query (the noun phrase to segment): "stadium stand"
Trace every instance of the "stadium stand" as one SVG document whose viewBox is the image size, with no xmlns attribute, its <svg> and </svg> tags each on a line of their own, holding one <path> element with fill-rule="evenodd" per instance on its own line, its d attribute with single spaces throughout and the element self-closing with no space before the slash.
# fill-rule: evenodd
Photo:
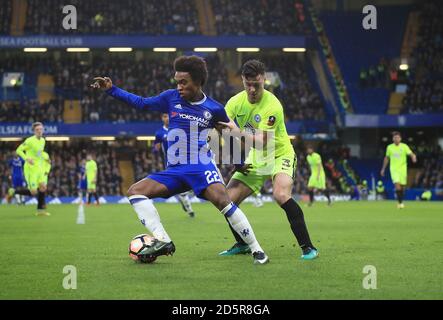
<svg viewBox="0 0 443 320">
<path fill-rule="evenodd" d="M 420 161 L 421 163 L 420 167 L 417 172 L 414 180 L 412 186 L 418 188 L 423 188 L 428 189 L 432 188 L 441 189 L 443 188 L 443 152 L 441 148 L 438 144 L 431 144 L 421 141 L 417 147 L 417 153 L 421 155 Z"/>
<path fill-rule="evenodd" d="M 298 0 L 255 1 L 257 2 L 245 0 L 234 1 L 224 0 L 212 0 L 211 2 L 215 16 L 217 32 L 220 35 L 275 35 L 304 34 L 309 31 L 305 15 L 303 2 Z"/>
<path fill-rule="evenodd" d="M 96 155 L 96 159 L 98 166 L 97 190 L 100 195 L 122 195 L 120 184 L 122 180 L 117 163 L 116 149 L 106 143 L 86 141 L 84 140 L 75 143 L 55 142 L 47 143 L 46 149 L 51 158 L 52 166 L 48 181 L 48 195 L 53 197 L 72 196 L 77 196 L 77 182 L 78 184 L 77 170 L 81 160 L 86 158 L 86 152 L 92 152 Z M 2 152 L 0 156 L 0 170 L 1 174 L 0 197 L 4 198 L 10 185 L 9 178 L 9 169 L 6 161 L 12 157 L 12 151 L 16 149 L 13 144 L 1 143 Z"/>
<path fill-rule="evenodd" d="M 119 1 L 109 1 L 105 0 L 89 1 L 73 0 L 68 3 L 74 5 L 79 13 L 77 24 L 78 28 L 74 30 L 65 30 L 60 22 L 60 13 L 66 2 L 61 0 L 53 0 L 45 1 L 45 5 L 41 5 L 41 1 L 35 0 L 28 0 L 25 30 L 25 34 L 64 34 L 68 33 L 83 34 L 115 34 L 119 35 L 134 34 L 166 35 L 181 34 L 194 34 L 199 33 L 198 20 L 194 2 L 190 0 L 181 1 L 163 0 L 159 6 L 157 1 L 139 1 L 135 0 Z M 60 9 L 58 10 L 47 10 L 48 7 Z"/>
<path fill-rule="evenodd" d="M 443 112 L 443 9 L 439 1 L 426 1 L 419 4 L 418 10 L 419 14 L 419 23 L 418 40 L 416 48 L 413 50 L 411 59 L 414 64 L 408 83 L 408 89 L 403 100 L 403 113 L 411 113 L 415 114 Z"/>
<path fill-rule="evenodd" d="M 10 33 L 11 21 L 12 5 L 12 1 L 2 1 L 2 7 L 0 11 L 0 35 L 6 35 Z"/>
<path fill-rule="evenodd" d="M 94 53 L 88 58 L 81 58 L 77 56 L 61 55 L 59 59 L 52 59 L 45 57 L 38 59 L 21 55 L 14 57 L 7 55 L 0 60 L 3 64 L 0 71 L 15 71 L 26 72 L 25 81 L 28 88 L 33 88 L 25 91 L 28 96 L 36 97 L 37 81 L 39 74 L 49 73 L 53 75 L 55 97 L 48 102 L 32 109 L 22 108 L 30 102 L 2 102 L 2 110 L 9 110 L 2 119 L 12 122 L 25 122 L 49 111 L 54 122 L 62 122 L 64 100 L 79 99 L 82 112 L 81 120 L 85 123 L 90 122 L 107 121 L 115 123 L 124 123 L 134 121 L 144 121 L 156 119 L 156 113 L 139 112 L 105 95 L 93 91 L 88 87 L 94 75 L 109 75 L 115 84 L 131 92 L 145 96 L 155 95 L 174 86 L 172 76 L 171 61 L 150 56 L 142 60 L 138 60 L 132 55 L 117 56 L 107 55 L 103 53 Z M 275 94 L 282 100 L 288 120 L 325 120 L 325 107 L 318 93 L 314 90 L 307 73 L 308 61 L 300 60 L 295 56 L 263 54 L 258 57 L 266 63 L 268 71 L 277 71 L 283 85 L 274 89 Z M 219 55 L 213 53 L 205 58 L 210 72 L 208 82 L 205 89 L 206 93 L 222 103 L 226 103 L 228 99 L 237 92 L 229 82 L 227 69 L 224 65 Z M 33 106 L 38 102 L 34 101 Z"/>
<path fill-rule="evenodd" d="M 337 61 L 340 67 L 355 113 L 370 114 L 385 114 L 388 104 L 389 90 L 385 88 L 360 88 L 359 83 L 359 77 L 361 68 L 366 68 L 377 65 L 381 58 L 389 59 L 394 58 L 399 56 L 401 45 L 403 31 L 405 27 L 407 15 L 410 9 L 409 6 L 388 6 L 384 7 L 378 7 L 378 24 L 384 27 L 369 32 L 361 27 L 361 12 L 324 12 L 319 16 L 323 23 Z M 389 42 L 389 46 L 385 45 Z"/>
<path fill-rule="evenodd" d="M 40 103 L 35 99 L 28 99 L 21 102 L 9 101 L 2 101 L 0 104 L 0 122 L 9 122 L 13 121 L 30 123 L 44 119 L 48 122 L 56 122 L 60 123 L 64 121 L 63 116 L 63 99 L 53 99 L 46 103 Z"/>
<path fill-rule="evenodd" d="M 274 93 L 280 98 L 285 109 L 287 120 L 325 120 L 325 107 L 318 93 L 314 90 L 307 73 L 308 61 L 299 60 L 296 56 L 288 56 L 280 55 L 277 57 L 269 55 L 259 55 L 257 58 L 264 62 L 269 71 L 275 71 L 279 74 L 282 84 L 274 89 Z M 243 60 L 245 61 L 254 57 L 248 57 Z"/>
</svg>

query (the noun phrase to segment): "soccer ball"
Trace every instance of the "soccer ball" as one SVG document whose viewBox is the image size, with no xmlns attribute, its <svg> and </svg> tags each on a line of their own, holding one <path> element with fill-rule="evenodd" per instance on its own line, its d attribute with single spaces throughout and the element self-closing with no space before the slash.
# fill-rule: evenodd
<svg viewBox="0 0 443 320">
<path fill-rule="evenodd" d="M 155 238 L 147 234 L 141 234 L 134 237 L 131 241 L 129 245 L 129 254 L 130 258 L 137 262 L 146 263 L 151 263 L 156 260 L 156 256 L 142 254 L 143 250 L 147 248 L 151 247 L 155 240 Z"/>
</svg>

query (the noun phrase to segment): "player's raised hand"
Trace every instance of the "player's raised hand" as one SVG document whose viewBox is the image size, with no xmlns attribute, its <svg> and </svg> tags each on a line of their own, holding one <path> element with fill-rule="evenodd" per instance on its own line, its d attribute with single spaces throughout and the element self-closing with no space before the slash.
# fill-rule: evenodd
<svg viewBox="0 0 443 320">
<path fill-rule="evenodd" d="M 111 88 L 112 88 L 112 82 L 110 78 L 108 77 L 95 77 L 93 80 L 95 81 L 89 86 L 95 89 L 98 89 L 107 90 Z"/>
</svg>

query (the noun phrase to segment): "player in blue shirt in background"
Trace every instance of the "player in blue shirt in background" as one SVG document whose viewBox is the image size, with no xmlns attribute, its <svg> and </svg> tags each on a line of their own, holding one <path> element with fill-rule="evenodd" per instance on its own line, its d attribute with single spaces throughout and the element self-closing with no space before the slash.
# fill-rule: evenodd
<svg viewBox="0 0 443 320">
<path fill-rule="evenodd" d="M 82 159 L 79 166 L 78 165 L 77 171 L 78 185 L 77 183 L 78 196 L 81 202 L 83 203 L 83 198 L 85 194 L 86 196 L 87 186 L 86 173 L 85 166 L 86 160 Z"/>
<path fill-rule="evenodd" d="M 9 203 L 14 195 L 14 193 L 17 204 L 24 204 L 25 197 L 24 195 L 16 194 L 15 195 L 15 190 L 20 189 L 26 187 L 26 183 L 24 178 L 23 167 L 25 162 L 22 158 L 18 156 L 14 150 L 13 157 L 9 160 L 8 164 L 10 168 L 11 173 L 9 177 L 12 183 L 12 188 L 9 189 L 8 192 L 7 202 Z"/>
<path fill-rule="evenodd" d="M 169 123 L 169 117 L 167 113 L 163 113 L 161 119 L 162 117 L 163 127 L 156 131 L 155 135 L 154 146 L 154 150 L 161 153 L 163 160 L 164 170 L 167 166 L 167 157 L 168 143 L 167 139 Z M 190 199 L 192 196 L 192 191 L 182 193 L 178 194 L 177 197 L 181 204 L 184 211 L 192 218 L 195 216 Z"/>
<path fill-rule="evenodd" d="M 241 236 L 251 249 L 255 264 L 263 264 L 269 261 L 267 256 L 256 239 L 252 227 L 243 212 L 230 199 L 217 167 L 212 159 L 212 153 L 207 142 L 209 131 L 214 128 L 221 132 L 222 126 L 218 123 L 230 121 L 222 105 L 204 94 L 202 87 L 206 82 L 208 75 L 206 63 L 202 58 L 195 56 L 181 56 L 174 60 L 174 79 L 177 85 L 176 89 L 167 90 L 156 96 L 146 98 L 132 94 L 113 85 L 110 77 L 96 77 L 91 87 L 103 89 L 107 94 L 132 106 L 142 110 L 149 110 L 168 113 L 169 119 L 168 142 L 168 167 L 164 171 L 154 173 L 132 185 L 127 192 L 129 200 L 141 222 L 153 235 L 156 239 L 152 246 L 144 250 L 142 254 L 152 256 L 169 255 L 175 252 L 175 246 L 162 224 L 158 213 L 151 199 L 159 197 L 167 198 L 192 189 L 196 196 L 209 200 L 227 219 L 233 228 Z"/>
</svg>

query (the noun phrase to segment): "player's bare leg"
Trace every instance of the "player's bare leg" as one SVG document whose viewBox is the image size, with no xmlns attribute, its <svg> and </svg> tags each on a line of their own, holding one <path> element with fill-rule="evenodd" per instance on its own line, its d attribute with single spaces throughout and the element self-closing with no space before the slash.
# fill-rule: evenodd
<svg viewBox="0 0 443 320">
<path fill-rule="evenodd" d="M 268 262 L 269 260 L 255 237 L 254 231 L 245 215 L 239 207 L 233 202 L 232 202 L 224 185 L 220 183 L 215 183 L 208 186 L 203 192 L 203 196 L 211 202 L 227 219 L 233 229 L 251 249 L 254 259 L 254 264 L 263 264 Z"/>
<path fill-rule="evenodd" d="M 128 189 L 127 194 L 130 202 L 137 214 L 140 221 L 156 239 L 156 242 L 142 254 L 155 256 L 166 255 L 172 255 L 175 251 L 175 246 L 162 224 L 158 212 L 151 199 L 159 197 L 169 197 L 170 193 L 166 186 L 152 179 L 146 178 L 135 183 Z"/>
<path fill-rule="evenodd" d="M 293 179 L 288 175 L 284 173 L 279 173 L 274 176 L 273 183 L 273 195 L 275 200 L 286 213 L 291 229 L 299 245 L 303 252 L 302 259 L 309 260 L 316 258 L 318 256 L 318 252 L 311 241 L 304 218 L 303 212 L 301 208 L 292 197 Z"/>
<path fill-rule="evenodd" d="M 230 199 L 238 206 L 249 196 L 254 192 L 250 188 L 240 181 L 235 179 L 231 179 L 227 186 L 227 191 Z M 226 218 L 231 231 L 237 242 L 229 249 L 223 251 L 218 254 L 225 256 L 250 253 L 251 251 L 249 247 L 243 240 L 239 234 L 235 231 L 229 223 L 228 219 Z"/>
</svg>

